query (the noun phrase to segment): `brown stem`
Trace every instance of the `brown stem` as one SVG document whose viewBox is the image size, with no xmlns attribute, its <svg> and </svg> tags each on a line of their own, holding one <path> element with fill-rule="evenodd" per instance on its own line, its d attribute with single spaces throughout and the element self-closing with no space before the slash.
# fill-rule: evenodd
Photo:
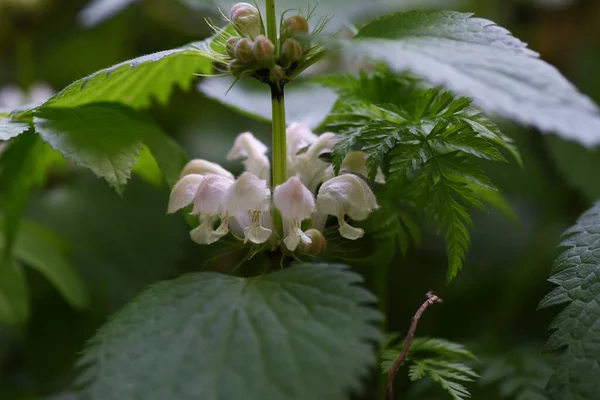
<svg viewBox="0 0 600 400">
<path fill-rule="evenodd" d="M 405 340 L 404 346 L 400 354 L 391 367 L 387 377 L 386 396 L 386 400 L 393 400 L 393 381 L 399 369 L 405 361 L 414 338 L 417 325 L 421 316 L 429 306 L 436 302 L 442 302 L 442 300 L 432 292 L 427 292 L 427 299 L 416 312 L 411 321 L 411 325 Z"/>
</svg>

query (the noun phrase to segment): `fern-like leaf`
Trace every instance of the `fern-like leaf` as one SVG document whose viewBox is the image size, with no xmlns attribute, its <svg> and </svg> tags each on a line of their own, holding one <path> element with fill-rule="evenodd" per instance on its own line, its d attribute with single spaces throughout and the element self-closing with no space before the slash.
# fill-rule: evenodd
<svg viewBox="0 0 600 400">
<path fill-rule="evenodd" d="M 467 209 L 485 210 L 482 201 L 489 201 L 492 205 L 505 204 L 492 183 L 478 166 L 477 160 L 506 161 L 497 146 L 503 147 L 520 161 L 512 141 L 501 133 L 497 126 L 471 105 L 469 98 L 454 96 L 443 89 L 426 87 L 410 75 L 395 76 L 381 69 L 370 75 L 363 73 L 358 77 L 329 77 L 323 81 L 340 92 L 340 100 L 326 121 L 327 128 L 341 135 L 341 139 L 333 150 L 332 161 L 338 173 L 347 154 L 357 150 L 365 152 L 369 179 L 373 181 L 380 168 L 385 172 L 388 180 L 387 191 L 391 193 L 382 197 L 396 198 L 395 203 L 409 205 L 435 222 L 440 234 L 444 237 L 449 258 L 448 281 L 454 278 L 462 267 L 470 244 L 469 230 L 472 221 Z M 406 244 L 405 237 L 401 243 L 401 250 Z"/>
</svg>

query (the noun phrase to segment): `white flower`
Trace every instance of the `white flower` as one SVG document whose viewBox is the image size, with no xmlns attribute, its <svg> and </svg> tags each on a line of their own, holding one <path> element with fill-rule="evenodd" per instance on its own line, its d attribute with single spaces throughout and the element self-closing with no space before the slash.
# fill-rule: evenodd
<svg viewBox="0 0 600 400">
<path fill-rule="evenodd" d="M 337 217 L 339 225 L 339 231 L 342 236 L 348 239 L 355 240 L 363 236 L 364 230 L 350 226 L 344 219 L 346 215 L 352 219 L 358 221 L 366 219 L 374 209 L 378 208 L 375 196 L 365 181 L 356 175 L 350 174 L 345 174 L 333 178 L 325 182 L 320 188 L 317 197 L 317 213 L 321 216 L 332 215 Z"/>
<path fill-rule="evenodd" d="M 176 183 L 171 192 L 168 207 L 168 213 L 173 213 L 186 206 L 192 203 L 196 194 L 198 188 L 204 179 L 205 175 L 194 174 L 190 174 L 183 177 Z"/>
<path fill-rule="evenodd" d="M 341 173 L 349 173 L 358 174 L 368 178 L 368 171 L 366 165 L 366 153 L 359 151 L 355 151 L 347 154 L 342 163 L 341 168 Z M 375 182 L 381 184 L 385 184 L 385 177 L 381 169 L 379 167 L 375 178 Z"/>
<path fill-rule="evenodd" d="M 225 206 L 230 215 L 236 216 L 246 214 L 250 215 L 250 225 L 244 228 L 245 243 L 248 240 L 254 243 L 258 244 L 266 242 L 271 235 L 272 231 L 262 226 L 262 213 L 270 210 L 270 191 L 265 180 L 260 179 L 250 172 L 244 172 L 229 189 L 225 198 Z"/>
<path fill-rule="evenodd" d="M 213 243 L 228 233 L 228 213 L 224 204 L 224 200 L 229 188 L 233 185 L 234 180 L 220 175 L 209 174 L 204 176 L 204 178 L 198 187 L 193 202 L 195 203 L 191 214 L 199 214 L 201 223 L 198 227 L 190 232 L 191 238 L 196 242 L 200 244 L 209 244 Z M 213 228 L 214 224 L 220 217 L 221 223 L 217 229 Z"/>
<path fill-rule="evenodd" d="M 187 163 L 180 175 L 180 179 L 189 174 L 197 174 L 202 175 L 211 174 L 218 175 L 230 178 L 231 180 L 235 179 L 233 175 L 228 171 L 219 165 L 219 164 L 208 161 L 201 159 L 194 159 Z"/>
<path fill-rule="evenodd" d="M 301 222 L 306 219 L 310 218 L 315 209 L 315 203 L 313 195 L 302 183 L 298 177 L 291 177 L 283 184 L 276 187 L 273 194 L 273 202 L 275 207 L 279 209 L 284 225 L 284 242 L 286 246 L 290 251 L 294 251 L 301 241 L 305 245 L 311 243 L 311 239 L 301 230 Z"/>
<path fill-rule="evenodd" d="M 319 158 L 322 154 L 330 153 L 337 141 L 336 135 L 332 133 L 325 133 L 317 137 L 316 141 L 309 146 L 306 152 L 297 155 L 290 169 L 291 174 L 299 176 L 301 180 L 311 191 L 315 191 L 319 184 L 333 176 L 333 170 L 330 163 L 324 161 Z"/>
<path fill-rule="evenodd" d="M 311 130 L 309 126 L 301 123 L 296 123 L 294 122 L 289 125 L 286 131 L 287 147 L 288 160 L 297 155 L 299 151 L 314 143 L 318 138 Z"/>
<path fill-rule="evenodd" d="M 259 178 L 268 181 L 270 177 L 270 164 L 269 160 L 266 156 L 268 149 L 264 144 L 257 139 L 250 132 L 246 132 L 239 135 L 236 139 L 232 148 L 227 156 L 227 160 L 234 160 L 243 159 L 243 163 L 247 171 L 250 172 Z"/>
</svg>

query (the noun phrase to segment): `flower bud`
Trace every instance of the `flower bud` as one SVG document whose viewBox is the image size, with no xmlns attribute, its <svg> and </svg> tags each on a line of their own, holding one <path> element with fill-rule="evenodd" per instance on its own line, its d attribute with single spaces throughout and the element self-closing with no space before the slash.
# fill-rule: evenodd
<svg viewBox="0 0 600 400">
<path fill-rule="evenodd" d="M 274 60 L 275 50 L 273 43 L 264 35 L 258 35 L 255 40 L 254 47 L 254 57 L 260 64 L 267 65 L 273 63 Z"/>
<path fill-rule="evenodd" d="M 300 248 L 302 252 L 310 255 L 317 256 L 321 254 L 325 251 L 326 247 L 326 239 L 320 231 L 316 229 L 310 229 L 305 232 L 306 236 L 310 238 L 311 242 L 308 244 L 301 244 Z"/>
<path fill-rule="evenodd" d="M 253 45 L 251 40 L 246 38 L 241 38 L 236 44 L 234 49 L 234 53 L 235 59 L 244 64 L 248 64 L 256 61 L 256 59 L 253 50 Z"/>
<path fill-rule="evenodd" d="M 289 63 L 295 62 L 301 60 L 303 55 L 303 49 L 301 44 L 297 39 L 290 39 L 285 40 L 282 46 L 281 53 L 282 63 L 285 65 L 289 65 Z"/>
<path fill-rule="evenodd" d="M 277 83 L 280 82 L 286 78 L 286 75 L 284 69 L 279 65 L 275 65 L 270 71 L 270 78 L 271 82 Z"/>
<path fill-rule="evenodd" d="M 248 3 L 242 3 L 233 4 L 230 13 L 230 19 L 240 34 L 248 35 L 252 38 L 254 38 L 260 34 L 262 29 L 262 23 L 259 10 L 254 6 Z"/>
<path fill-rule="evenodd" d="M 238 60 L 234 60 L 229 63 L 228 66 L 228 70 L 231 74 L 232 75 L 238 77 L 242 76 L 245 71 L 248 70 L 248 66 L 242 63 Z"/>
<path fill-rule="evenodd" d="M 281 28 L 281 36 L 284 40 L 288 38 L 295 34 L 307 34 L 309 31 L 309 25 L 307 20 L 301 15 L 294 15 L 285 19 Z"/>
<path fill-rule="evenodd" d="M 232 36 L 226 42 L 226 51 L 228 55 L 232 58 L 235 58 L 235 48 L 236 44 L 243 38 Z"/>
</svg>

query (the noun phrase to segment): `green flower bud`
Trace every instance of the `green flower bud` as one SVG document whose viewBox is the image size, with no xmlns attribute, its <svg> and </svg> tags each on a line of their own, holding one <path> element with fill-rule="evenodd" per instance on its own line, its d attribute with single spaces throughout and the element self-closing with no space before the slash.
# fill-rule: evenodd
<svg viewBox="0 0 600 400">
<path fill-rule="evenodd" d="M 253 50 L 253 45 L 251 40 L 246 38 L 242 38 L 235 43 L 234 53 L 234 57 L 240 62 L 244 64 L 248 64 L 256 61 L 256 59 Z"/>
<path fill-rule="evenodd" d="M 238 37 L 231 37 L 227 40 L 226 45 L 226 51 L 229 56 L 233 58 L 235 58 L 235 50 L 236 44 L 242 39 Z"/>
<path fill-rule="evenodd" d="M 309 25 L 307 20 L 301 15 L 295 15 L 289 17 L 285 19 L 281 27 L 281 34 L 282 40 L 286 39 L 290 37 L 295 34 L 307 34 L 309 31 Z"/>
<path fill-rule="evenodd" d="M 282 63 L 287 64 L 301 60 L 303 55 L 303 49 L 301 43 L 297 40 L 289 38 L 285 41 L 282 46 L 281 53 Z"/>
<path fill-rule="evenodd" d="M 253 39 L 261 33 L 262 23 L 259 10 L 254 6 L 248 3 L 237 3 L 232 6 L 230 13 L 230 19 L 239 32 L 244 35 L 248 35 Z"/>
<path fill-rule="evenodd" d="M 275 65 L 270 71 L 270 78 L 271 82 L 281 82 L 286 76 L 283 67 L 279 66 L 280 65 Z"/>
<path fill-rule="evenodd" d="M 266 36 L 262 35 L 257 35 L 254 45 L 254 56 L 257 61 L 261 64 L 266 65 L 270 64 L 274 62 L 275 49 L 273 44 Z"/>
<path fill-rule="evenodd" d="M 326 239 L 319 230 L 315 229 L 309 229 L 304 233 L 311 239 L 311 243 L 306 245 L 301 244 L 301 251 L 307 254 L 316 256 L 321 254 L 325 251 L 326 247 Z"/>
</svg>

